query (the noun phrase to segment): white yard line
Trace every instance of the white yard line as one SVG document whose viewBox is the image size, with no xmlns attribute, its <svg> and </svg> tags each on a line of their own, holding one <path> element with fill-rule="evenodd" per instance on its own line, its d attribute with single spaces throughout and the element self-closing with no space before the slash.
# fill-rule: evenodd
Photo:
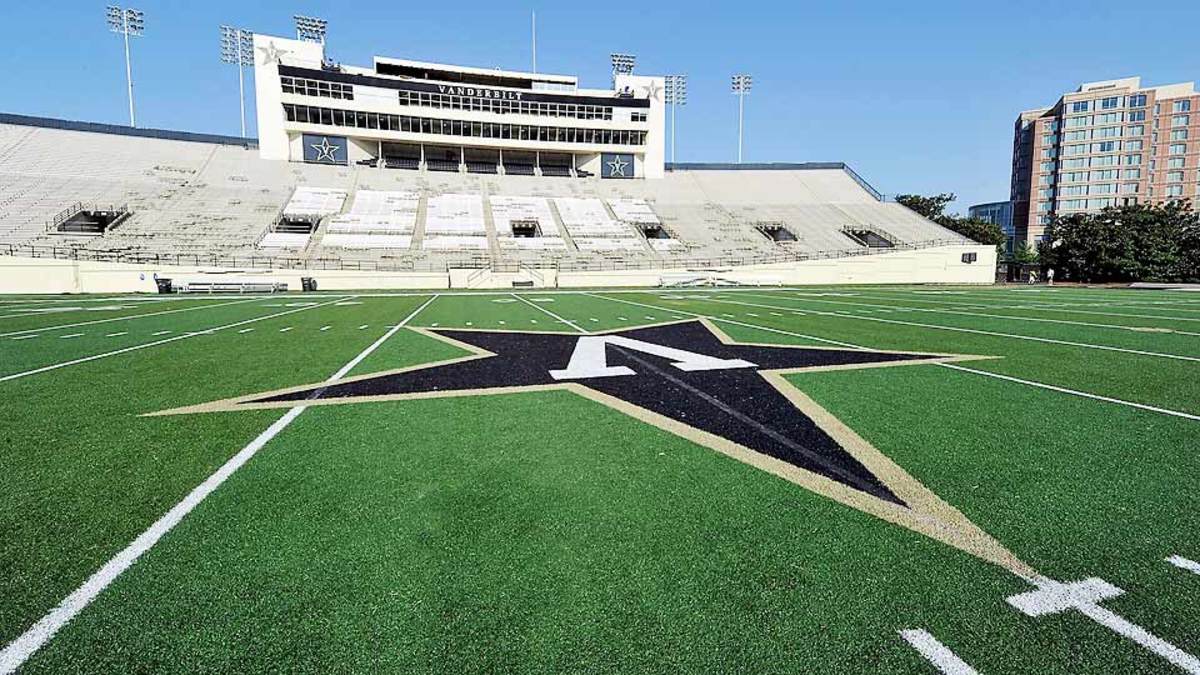
<svg viewBox="0 0 1200 675">
<path fill-rule="evenodd" d="M 963 661 L 951 650 L 923 629 L 899 630 L 900 635 L 906 641 L 928 661 L 941 672 L 947 675 L 978 675 L 978 672 Z"/>
<path fill-rule="evenodd" d="M 89 605 L 99 594 L 132 565 L 197 506 L 269 442 L 293 422 L 307 407 L 301 406 L 291 409 L 242 449 L 126 547 L 111 559 L 57 606 L 0 652 L 0 674 L 7 675 L 16 671 L 63 627 Z M 348 362 L 326 381 L 331 382 L 342 378 L 437 298 L 436 294 L 398 324 Z"/>
<path fill-rule="evenodd" d="M 873 296 L 864 294 L 855 297 L 876 300 L 946 305 L 956 307 L 983 309 L 1029 310 L 1047 312 L 1061 312 L 1071 314 L 1083 314 L 1118 317 L 1151 319 L 1169 321 L 1200 321 L 1198 317 L 1188 317 L 1136 314 L 1078 309 L 1080 307 L 1104 308 L 1111 307 L 1144 307 L 1148 309 L 1155 309 L 1160 307 L 1157 303 L 1114 304 L 1108 303 L 1082 304 L 1058 304 L 1024 303 L 1017 305 L 987 305 L 975 303 L 966 303 L 905 297 Z M 895 305 L 888 305 L 891 309 L 913 310 L 918 308 Z M 1169 307 L 1161 307 L 1165 311 L 1196 311 L 1194 310 L 1179 310 Z"/>
<path fill-rule="evenodd" d="M 0 377 L 0 383 L 83 363 L 131 352 L 198 336 L 211 334 L 220 331 L 274 318 L 333 304 L 335 301 L 285 311 L 194 332 L 184 333 L 173 337 L 80 358 L 10 375 Z"/>
<path fill-rule="evenodd" d="M 188 312 L 245 303 L 252 302 L 252 299 L 233 302 L 219 303 L 194 307 L 189 307 L 118 317 L 114 317 L 103 319 L 59 325 L 49 327 L 0 333 L 0 337 L 26 333 L 41 332 L 120 321 L 124 321 L 183 312 Z"/>
<path fill-rule="evenodd" d="M 9 338 L 12 340 L 17 341 L 35 338 L 40 336 L 37 334 L 33 334 L 29 335 L 25 335 Z"/>
<path fill-rule="evenodd" d="M 106 333 L 105 337 L 117 337 L 129 334 L 127 330 L 122 332 L 118 332 L 107 334 Z"/>
<path fill-rule="evenodd" d="M 543 307 L 538 304 L 531 302 L 512 292 L 512 297 L 529 306 L 534 308 L 539 311 L 552 317 L 564 324 L 569 326 L 579 332 L 584 333 L 589 332 L 578 325 Z"/>
<path fill-rule="evenodd" d="M 889 324 L 982 335 L 1092 349 L 1192 362 L 1200 362 L 1200 357 L 1155 352 L 1133 349 L 1025 335 L 1004 333 L 1000 332 L 906 321 L 876 317 L 860 316 L 842 312 L 829 312 L 807 309 L 808 313 L 817 315 L 878 322 Z M 786 307 L 711 298 L 710 302 L 776 309 L 791 309 Z"/>
<path fill-rule="evenodd" d="M 1200 575 L 1200 563 L 1177 555 L 1166 559 L 1167 562 L 1176 567 L 1195 574 Z"/>
<path fill-rule="evenodd" d="M 862 303 L 846 301 L 837 301 L 808 298 L 799 299 L 794 296 L 787 296 L 745 293 L 752 297 L 770 299 L 781 301 L 791 299 L 803 302 L 813 302 L 890 310 L 899 309 L 906 311 L 956 315 L 982 318 L 1060 324 L 1138 332 L 1157 327 L 1119 325 L 1024 316 L 999 315 L 987 313 L 958 310 L 911 307 L 898 307 L 894 305 L 881 305 L 873 303 Z M 1165 328 L 1160 330 L 1176 334 L 1200 337 L 1200 333 Z M 746 314 L 750 316 L 758 316 L 752 313 Z"/>
<path fill-rule="evenodd" d="M 1193 414 L 1124 400 L 1067 388 L 966 367 L 951 363 L 933 364 L 945 368 L 984 376 L 1033 387 L 1150 412 L 1196 421 L 1200 421 L 1200 416 Z M 871 348 L 854 344 L 743 322 L 702 314 L 677 310 L 681 313 L 763 331 L 821 342 L 849 348 L 862 350 Z M 660 309 L 661 307 L 597 295 L 590 294 L 586 295 L 622 303 Z"/>
</svg>

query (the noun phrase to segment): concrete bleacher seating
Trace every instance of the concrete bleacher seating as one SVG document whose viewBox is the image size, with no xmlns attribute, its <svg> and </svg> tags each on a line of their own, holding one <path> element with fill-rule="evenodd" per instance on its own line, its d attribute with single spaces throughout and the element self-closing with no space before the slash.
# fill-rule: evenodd
<svg viewBox="0 0 1200 675">
<path fill-rule="evenodd" d="M 351 249 L 408 249 L 411 245 L 412 237 L 408 235 L 333 233 L 323 235 L 321 242 L 323 246 Z"/>
<path fill-rule="evenodd" d="M 307 246 L 311 235 L 307 234 L 300 234 L 273 232 L 268 232 L 263 237 L 258 244 L 260 248 L 292 248 L 301 249 Z"/>
<path fill-rule="evenodd" d="M 898 240 L 898 247 L 967 241 L 896 203 L 883 202 L 844 168 L 827 166 L 781 170 L 716 168 L 671 171 L 661 180 L 609 181 L 593 178 L 564 181 L 531 176 L 401 171 L 361 166 L 322 166 L 260 160 L 255 148 L 0 124 L 0 244 L 79 248 L 93 251 L 208 256 L 262 255 L 260 248 L 292 256 L 406 264 L 416 261 L 428 269 L 469 257 L 524 264 L 601 265 L 614 261 L 651 265 L 660 260 L 749 261 L 778 255 L 821 256 L 863 253 L 864 245 L 843 233 L 843 228 L 878 231 Z M 48 233 L 48 223 L 60 212 L 77 202 L 128 207 L 132 216 L 104 236 L 86 238 Z M 313 237 L 268 231 L 284 213 L 321 223 Z M 796 242 L 774 242 L 755 229 L 762 223 L 780 223 L 796 236 Z M 513 222 L 536 220 L 539 236 L 514 236 Z M 660 226 L 662 232 L 649 237 L 648 225 Z"/>
<path fill-rule="evenodd" d="M 345 190 L 298 186 L 283 210 L 283 215 L 293 217 L 323 217 L 341 212 L 348 194 Z"/>
</svg>

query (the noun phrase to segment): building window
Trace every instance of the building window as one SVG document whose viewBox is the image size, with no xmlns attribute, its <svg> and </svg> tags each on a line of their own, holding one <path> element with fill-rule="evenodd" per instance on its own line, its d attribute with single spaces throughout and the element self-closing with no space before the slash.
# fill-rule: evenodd
<svg viewBox="0 0 1200 675">
<path fill-rule="evenodd" d="M 1095 153 L 1108 152 L 1113 152 L 1116 148 L 1116 143 L 1113 141 L 1106 141 L 1092 144 L 1091 151 Z"/>
<path fill-rule="evenodd" d="M 1089 116 L 1081 116 L 1079 117 L 1071 117 L 1066 120 L 1066 128 L 1074 128 L 1091 125 L 1092 118 Z"/>
<path fill-rule="evenodd" d="M 1169 171 L 1166 178 L 1167 182 L 1183 182 L 1184 178 L 1184 171 Z"/>
<path fill-rule="evenodd" d="M 1173 155 L 1182 154 L 1186 154 L 1186 144 L 1179 143 L 1169 145 L 1169 154 Z"/>
<path fill-rule="evenodd" d="M 1122 113 L 1105 113 L 1100 115 L 1095 116 L 1095 124 L 1110 124 L 1122 121 Z"/>
<path fill-rule="evenodd" d="M 1040 171 L 1045 172 L 1052 172 L 1056 169 L 1055 162 L 1051 161 L 1046 162 L 1040 162 Z"/>
<path fill-rule="evenodd" d="M 1121 192 L 1128 194 L 1130 193 L 1135 194 L 1139 192 L 1139 185 L 1136 183 L 1127 183 L 1122 185 Z"/>
<path fill-rule="evenodd" d="M 1120 106 L 1120 97 L 1107 97 L 1100 100 L 1100 104 L 1101 109 L 1114 109 Z"/>
<path fill-rule="evenodd" d="M 1078 113 L 1081 112 L 1087 112 L 1089 108 L 1090 101 L 1080 101 L 1072 103 L 1072 112 Z"/>
<path fill-rule="evenodd" d="M 1191 109 L 1191 101 L 1186 99 L 1182 100 L 1176 101 L 1173 104 L 1172 111 L 1176 113 L 1185 112 L 1189 112 Z"/>
<path fill-rule="evenodd" d="M 1118 156 L 1114 155 L 1107 155 L 1103 156 L 1092 157 L 1091 166 L 1095 167 L 1110 166 L 1115 166 L 1118 162 Z"/>
<path fill-rule="evenodd" d="M 1048 147 L 1041 150 L 1041 159 L 1052 159 L 1056 157 L 1056 149 L 1052 147 Z"/>
<path fill-rule="evenodd" d="M 1181 197 L 1183 194 L 1183 185 L 1171 185 L 1166 187 L 1166 195 L 1169 197 Z"/>
<path fill-rule="evenodd" d="M 1186 159 L 1185 157 L 1172 157 L 1167 159 L 1167 169 L 1179 169 L 1184 168 Z"/>
<path fill-rule="evenodd" d="M 1125 155 L 1124 160 L 1124 164 L 1128 166 L 1140 165 L 1142 162 L 1142 154 L 1131 154 L 1129 155 Z"/>
<path fill-rule="evenodd" d="M 280 80 L 282 92 L 286 94 L 296 94 L 346 100 L 354 100 L 353 89 L 351 85 L 293 77 L 281 76 Z"/>
<path fill-rule="evenodd" d="M 1135 125 L 1127 128 L 1127 136 L 1139 136 L 1144 135 L 1145 129 L 1144 125 Z"/>
<path fill-rule="evenodd" d="M 1127 116 L 1128 121 L 1133 122 L 1144 121 L 1146 117 L 1146 113 L 1145 110 L 1130 111 Z"/>
<path fill-rule="evenodd" d="M 1141 172 L 1140 168 L 1135 168 L 1133 169 L 1125 169 L 1123 173 L 1123 178 L 1129 180 L 1135 180 L 1141 178 Z"/>
<path fill-rule="evenodd" d="M 1066 132 L 1064 136 L 1064 140 L 1069 142 L 1072 141 L 1077 141 L 1088 140 L 1090 137 L 1090 132 L 1086 130 L 1078 130 L 1074 131 Z"/>
<path fill-rule="evenodd" d="M 618 145 L 645 145 L 647 132 L 638 130 L 585 129 L 476 122 L 462 122 L 420 117 L 335 110 L 301 105 L 283 104 L 287 121 L 357 128 L 396 130 L 435 135 L 490 138 L 518 138 L 522 140 L 531 140 Z"/>
<path fill-rule="evenodd" d="M 1179 129 L 1171 131 L 1170 140 L 1175 141 L 1184 140 L 1188 139 L 1188 129 Z"/>
<path fill-rule="evenodd" d="M 1080 158 L 1078 159 L 1068 159 L 1063 161 L 1063 168 L 1069 169 L 1084 168 L 1088 167 L 1086 158 Z M 1048 163 L 1052 165 L 1054 163 Z M 1048 170 L 1053 170 L 1053 168 Z"/>
<path fill-rule="evenodd" d="M 1171 127 L 1187 126 L 1189 123 L 1189 115 L 1174 115 L 1171 120 Z"/>
<path fill-rule="evenodd" d="M 1129 107 L 1142 107 L 1146 106 L 1147 102 L 1147 96 L 1144 94 L 1136 94 L 1129 97 Z"/>
<path fill-rule="evenodd" d="M 1064 156 L 1072 156 L 1084 154 L 1087 152 L 1087 145 L 1079 144 L 1081 145 L 1072 145 L 1064 147 Z"/>
</svg>

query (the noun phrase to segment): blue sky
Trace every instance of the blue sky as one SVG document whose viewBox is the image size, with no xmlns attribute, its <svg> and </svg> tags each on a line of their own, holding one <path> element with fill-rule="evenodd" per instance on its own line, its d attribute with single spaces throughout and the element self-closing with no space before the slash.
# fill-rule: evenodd
<svg viewBox="0 0 1200 675">
<path fill-rule="evenodd" d="M 756 85 L 746 104 L 746 161 L 846 161 L 884 193 L 955 191 L 960 199 L 951 209 L 964 211 L 969 203 L 1007 199 L 1012 123 L 1018 111 L 1047 104 L 1082 81 L 1141 75 L 1147 84 L 1200 80 L 1200 54 L 1194 33 L 1200 22 L 1200 1 L 1172 0 L 1150 6 L 1135 2 L 974 1 L 898 3 L 870 2 L 740 2 L 713 7 L 693 2 L 442 2 L 263 2 L 143 0 L 134 6 L 146 12 L 147 33 L 133 44 L 135 91 L 140 126 L 238 134 L 236 70 L 218 62 L 218 23 L 232 23 L 261 33 L 289 35 L 293 12 L 322 16 L 330 21 L 329 55 L 348 64 L 367 65 L 375 54 L 472 65 L 525 69 L 530 65 L 529 10 L 539 13 L 539 70 L 579 75 L 584 86 L 606 86 L 609 52 L 636 53 L 639 73 L 688 73 L 690 104 L 679 113 L 678 156 L 679 161 L 730 161 L 736 156 L 736 101 L 729 91 L 729 75 L 740 70 L 754 75 Z M 49 2 L 5 2 L 6 24 L 30 29 L 13 32 L 0 56 L 1 111 L 126 124 L 127 118 L 121 39 L 104 30 L 104 2 L 53 0 Z"/>
</svg>

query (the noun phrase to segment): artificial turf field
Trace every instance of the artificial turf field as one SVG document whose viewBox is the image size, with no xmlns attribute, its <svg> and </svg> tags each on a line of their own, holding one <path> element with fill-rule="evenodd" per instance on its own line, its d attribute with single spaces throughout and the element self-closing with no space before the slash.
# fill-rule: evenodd
<svg viewBox="0 0 1200 675">
<path fill-rule="evenodd" d="M 1200 672 L 1200 441 L 1200 294 L 1106 288 L 842 287 L 836 288 L 487 293 L 331 293 L 217 297 L 0 297 L 0 646 L 0 672 L 295 671 L 845 672 L 1056 673 Z M 996 357 L 880 368 L 822 369 L 788 375 L 786 380 L 1019 561 L 1007 566 L 771 473 L 703 442 L 565 389 L 164 415 L 154 413 L 460 358 L 468 352 L 437 334 L 500 331 L 590 335 L 702 318 L 735 342 Z M 670 369 L 671 359 L 639 353 L 630 379 Z M 1041 589 L 1048 598 L 1040 610 L 1024 611 L 1008 599 Z"/>
</svg>

